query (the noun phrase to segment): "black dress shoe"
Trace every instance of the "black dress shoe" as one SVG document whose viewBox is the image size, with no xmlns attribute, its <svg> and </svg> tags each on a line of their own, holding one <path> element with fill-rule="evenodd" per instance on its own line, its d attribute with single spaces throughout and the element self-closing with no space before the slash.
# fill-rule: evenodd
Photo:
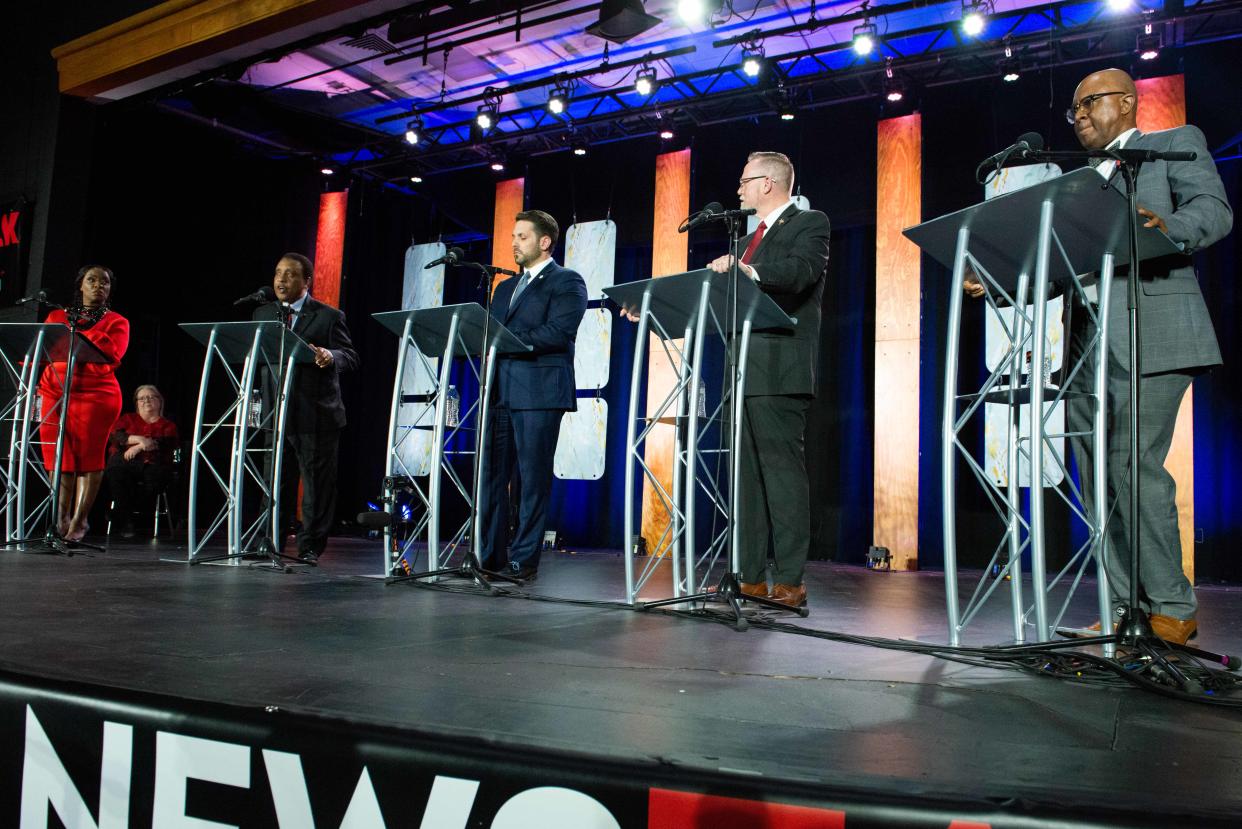
<svg viewBox="0 0 1242 829">
<path fill-rule="evenodd" d="M 317 566 L 317 562 L 319 557 L 317 553 L 309 550 L 299 552 L 298 559 L 303 562 L 308 564 Z"/>
</svg>

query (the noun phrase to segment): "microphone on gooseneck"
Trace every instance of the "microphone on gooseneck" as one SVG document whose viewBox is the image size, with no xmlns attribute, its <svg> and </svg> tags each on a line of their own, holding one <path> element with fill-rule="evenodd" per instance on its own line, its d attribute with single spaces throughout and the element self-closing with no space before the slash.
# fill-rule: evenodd
<svg viewBox="0 0 1242 829">
<path fill-rule="evenodd" d="M 273 288 L 269 286 L 264 286 L 253 293 L 242 297 L 234 301 L 233 305 L 236 306 L 253 303 L 262 303 L 274 301 L 275 295 Z"/>
</svg>

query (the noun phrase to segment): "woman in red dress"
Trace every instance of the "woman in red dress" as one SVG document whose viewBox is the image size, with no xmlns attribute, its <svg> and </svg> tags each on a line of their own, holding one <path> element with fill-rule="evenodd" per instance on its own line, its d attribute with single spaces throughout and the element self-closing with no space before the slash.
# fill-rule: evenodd
<svg viewBox="0 0 1242 829">
<path fill-rule="evenodd" d="M 103 478 L 107 440 L 122 408 L 122 395 L 114 373 L 129 344 L 129 322 L 107 306 L 115 282 L 111 270 L 101 266 L 88 266 L 79 271 L 75 285 L 76 301 L 69 309 L 52 311 L 44 322 L 68 324 L 71 317 L 77 320 L 77 329 L 108 358 L 108 362 L 96 363 L 75 360 L 61 466 L 58 525 L 60 536 L 71 541 L 82 540 L 88 529 L 87 519 Z M 55 448 L 60 418 L 59 406 L 66 366 L 65 362 L 51 362 L 43 372 L 39 385 L 42 402 L 41 438 L 45 465 L 50 473 L 54 468 Z"/>
</svg>

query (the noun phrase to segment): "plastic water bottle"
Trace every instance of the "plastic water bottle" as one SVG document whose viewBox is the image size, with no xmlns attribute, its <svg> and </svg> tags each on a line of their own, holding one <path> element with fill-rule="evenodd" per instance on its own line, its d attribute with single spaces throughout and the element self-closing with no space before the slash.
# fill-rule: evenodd
<svg viewBox="0 0 1242 829">
<path fill-rule="evenodd" d="M 260 389 L 252 389 L 250 399 L 248 413 L 248 426 L 251 428 L 259 428 L 262 417 L 262 395 Z"/>
<path fill-rule="evenodd" d="M 460 420 L 460 395 L 455 385 L 450 385 L 447 393 L 445 422 L 447 427 L 458 427 Z"/>
</svg>

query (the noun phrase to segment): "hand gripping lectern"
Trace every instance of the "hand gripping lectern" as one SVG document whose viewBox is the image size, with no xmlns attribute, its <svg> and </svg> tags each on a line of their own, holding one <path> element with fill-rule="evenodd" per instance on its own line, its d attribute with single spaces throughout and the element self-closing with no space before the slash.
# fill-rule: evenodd
<svg viewBox="0 0 1242 829">
<path fill-rule="evenodd" d="M 66 397 L 62 396 L 58 403 L 60 428 L 58 432 L 53 474 L 49 474 L 44 465 L 39 431 L 43 416 L 38 404 L 39 396 L 38 385 L 43 368 L 53 362 L 68 362 L 71 351 L 73 364 L 111 362 L 88 338 L 60 323 L 2 323 L 0 327 L 0 364 L 13 390 L 12 395 L 0 402 L 0 420 L 7 425 L 9 449 L 7 461 L 0 469 L 4 487 L 5 544 L 15 545 L 24 540 L 34 540 L 34 527 L 42 517 L 51 529 L 55 527 L 58 493 L 49 483 L 59 472 L 63 451 Z M 39 492 L 48 491 L 29 511 L 28 495 L 31 473 L 38 484 Z"/>
<path fill-rule="evenodd" d="M 427 571 L 445 570 L 469 531 L 475 563 L 480 560 L 479 529 L 480 458 L 475 454 L 471 486 L 467 486 L 453 466 L 445 462 L 449 445 L 470 419 L 482 425 L 469 453 L 475 453 L 478 446 L 485 446 L 489 401 L 484 393 L 457 418 L 457 423 L 448 423 L 448 395 L 454 358 L 465 358 L 480 389 L 490 389 L 497 355 L 530 351 L 530 347 L 520 340 L 476 302 L 425 309 L 376 313 L 373 318 L 400 338 L 391 406 L 385 467 L 384 496 L 386 509 L 393 511 L 397 485 L 406 486 L 426 509 L 401 545 L 393 544 L 391 523 L 386 529 L 381 576 L 390 576 L 425 531 L 428 554 Z M 470 509 L 467 520 L 444 540 L 440 521 L 443 482 L 446 476 Z M 424 395 L 411 388 L 407 368 L 411 352 L 427 377 L 432 378 L 430 391 Z M 412 451 L 416 433 L 432 434 L 425 453 Z M 414 406 L 414 413 L 407 417 L 402 406 Z M 425 488 L 416 481 L 426 475 Z M 438 369 L 430 360 L 439 358 Z"/>
<path fill-rule="evenodd" d="M 748 278 L 704 269 L 605 288 L 605 295 L 639 317 L 632 371 L 626 441 L 625 494 L 625 555 L 626 599 L 631 605 L 661 562 L 671 556 L 675 598 L 706 590 L 717 560 L 725 552 L 730 573 L 738 572 L 736 487 L 739 458 L 732 448 L 739 445 L 744 407 L 731 404 L 744 398 L 748 349 L 753 329 L 790 329 L 797 324 Z M 634 545 L 630 542 L 641 527 L 642 498 L 635 495 L 635 483 L 641 472 L 670 521 L 662 536 L 650 546 L 650 554 L 640 573 L 636 573 Z M 735 377 L 725 378 L 718 405 L 700 414 L 698 401 L 704 399 L 707 380 L 702 373 L 708 341 L 714 338 L 736 349 Z M 656 337 L 651 350 L 661 349 L 678 374 L 674 386 L 662 400 L 649 402 L 646 417 L 637 412 L 648 361 L 649 333 Z M 671 486 L 667 490 L 644 459 L 645 442 L 658 423 L 675 426 Z M 696 546 L 697 496 L 701 490 L 712 505 L 710 519 L 720 518 L 719 529 L 702 551 Z M 701 447 L 703 434 L 714 425 L 730 438 L 717 449 Z M 709 458 L 717 452 L 728 459 L 721 476 L 714 474 L 718 465 Z"/>
<path fill-rule="evenodd" d="M 1111 602 L 1104 563 L 1107 559 L 1107 355 L 1109 307 L 1114 270 L 1129 263 L 1129 209 L 1127 199 L 1091 168 L 1084 168 L 907 229 L 904 233 L 933 259 L 952 268 L 941 431 L 944 562 L 950 645 L 958 645 L 963 631 L 1007 575 L 1009 579 L 1014 641 L 1025 642 L 1033 611 L 1033 641 L 1049 641 L 1065 612 L 1088 563 L 1095 561 L 1100 619 L 1111 619 Z M 1005 527 L 989 563 L 963 609 L 958 596 L 956 518 L 956 462 L 959 454 L 986 494 Z M 965 280 L 972 272 L 985 287 L 988 303 L 1013 307 L 1013 324 L 1004 330 L 1009 350 L 977 391 L 959 390 L 959 339 Z M 1094 464 L 1080 473 L 1091 476 L 1090 503 L 1063 467 L 1064 488 L 1050 484 L 1046 466 L 1063 463 L 1048 448 L 1049 434 L 1048 415 L 1057 402 L 1084 397 L 1092 407 L 1094 428 L 1089 436 Z M 1043 371 L 1048 346 L 1045 335 L 1048 297 L 1055 285 L 1094 323 L 1095 334 L 1074 360 L 1067 355 L 1059 389 Z M 994 483 L 960 438 L 964 429 L 986 402 L 1008 405 L 1008 482 L 1004 488 Z M 1088 540 L 1050 580 L 1045 563 L 1044 486 L 1052 489 L 1089 528 Z M 1159 230 L 1139 228 L 1139 260 L 1176 253 L 1180 249 Z M 1020 459 L 1030 467 L 1030 518 L 1023 516 L 1017 471 Z M 1023 592 L 1021 555 L 1030 552 L 1032 606 L 1027 608 Z M 1059 608 L 1049 612 L 1050 593 L 1064 581 L 1064 598 Z M 1018 413 L 1026 403 L 1032 414 L 1024 431 Z M 1093 377 L 1084 376 L 1088 365 L 1095 366 Z"/>
<path fill-rule="evenodd" d="M 284 540 L 279 497 L 284 446 L 283 436 L 292 380 L 298 365 L 314 362 L 314 350 L 280 321 L 185 323 L 179 326 L 206 347 L 197 404 L 190 462 L 188 520 L 188 562 L 192 564 L 222 561 L 235 565 L 243 555 L 254 552 L 266 554 L 273 565 L 279 567 Z M 243 523 L 247 481 L 259 488 L 264 504 L 257 518 L 249 524 Z M 200 533 L 199 505 L 212 492 L 225 501 Z M 222 525 L 226 527 L 226 554 L 204 555 L 205 547 Z M 275 400 L 263 394 L 260 370 L 266 369 L 274 380 Z M 211 383 L 215 368 L 228 380 L 222 395 L 211 394 Z"/>
</svg>

